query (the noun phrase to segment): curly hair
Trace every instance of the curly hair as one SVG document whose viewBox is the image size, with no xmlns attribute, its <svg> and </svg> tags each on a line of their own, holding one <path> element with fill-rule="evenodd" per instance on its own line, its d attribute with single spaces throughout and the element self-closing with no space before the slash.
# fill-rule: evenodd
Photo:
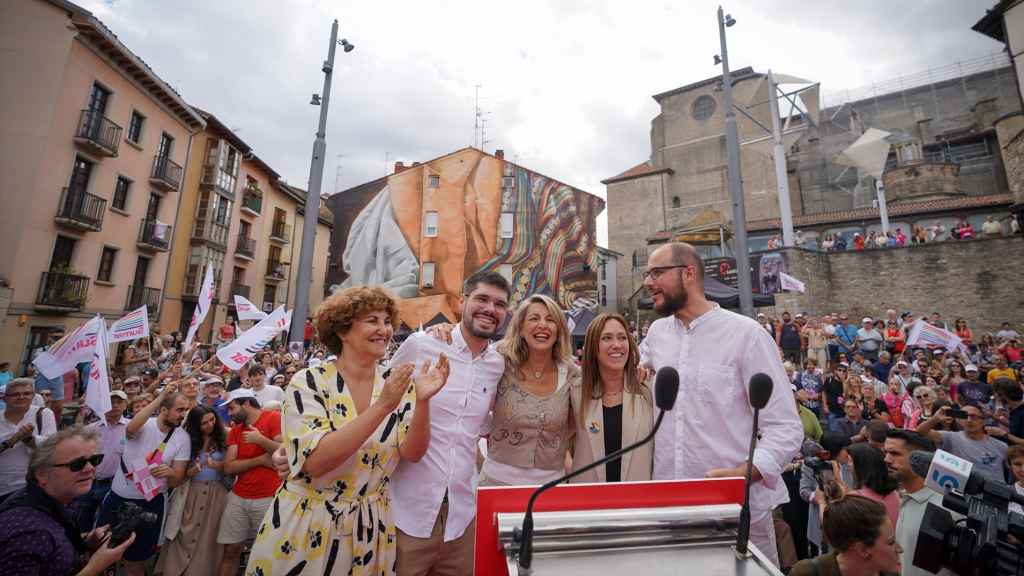
<svg viewBox="0 0 1024 576">
<path fill-rule="evenodd" d="M 388 315 L 391 325 L 397 329 L 399 321 L 399 316 L 397 300 L 385 289 L 378 287 L 355 286 L 338 291 L 322 302 L 316 311 L 314 321 L 319 339 L 332 354 L 340 355 L 342 350 L 341 334 L 347 333 L 357 319 L 371 312 L 383 311 Z"/>
</svg>

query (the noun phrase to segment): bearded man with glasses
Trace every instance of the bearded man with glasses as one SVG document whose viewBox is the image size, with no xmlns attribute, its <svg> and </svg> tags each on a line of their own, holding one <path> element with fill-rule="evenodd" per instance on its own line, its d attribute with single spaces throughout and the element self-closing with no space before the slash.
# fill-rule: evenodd
<svg viewBox="0 0 1024 576">
<path fill-rule="evenodd" d="M 134 539 L 134 534 L 116 548 L 110 548 L 107 538 L 109 527 L 97 528 L 84 536 L 69 509 L 73 500 L 87 493 L 91 488 L 96 467 L 102 463 L 104 455 L 96 453 L 98 433 L 77 427 L 61 431 L 40 442 L 35 449 L 28 467 L 27 485 L 0 505 L 0 565 L 9 574 L 63 575 L 67 574 L 98 575 L 117 562 Z"/>
</svg>

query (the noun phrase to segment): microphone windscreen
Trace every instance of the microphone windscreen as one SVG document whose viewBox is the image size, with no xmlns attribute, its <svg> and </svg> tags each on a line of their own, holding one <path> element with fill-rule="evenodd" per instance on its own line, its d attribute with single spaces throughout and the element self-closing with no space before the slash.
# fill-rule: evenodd
<svg viewBox="0 0 1024 576">
<path fill-rule="evenodd" d="M 771 397 L 773 389 L 773 382 L 770 376 L 764 373 L 756 373 L 750 378 L 749 385 L 749 398 L 751 406 L 759 410 L 764 408 L 767 404 Z"/>
<path fill-rule="evenodd" d="M 916 475 L 922 478 L 928 478 L 928 472 L 931 466 L 934 455 L 934 453 L 920 450 L 914 450 L 910 452 L 909 460 L 909 464 L 915 475 Z"/>
<path fill-rule="evenodd" d="M 678 394 L 679 384 L 679 375 L 677 370 L 670 366 L 665 366 L 658 370 L 655 381 L 655 402 L 657 407 L 662 410 L 669 411 L 673 409 Z"/>
</svg>

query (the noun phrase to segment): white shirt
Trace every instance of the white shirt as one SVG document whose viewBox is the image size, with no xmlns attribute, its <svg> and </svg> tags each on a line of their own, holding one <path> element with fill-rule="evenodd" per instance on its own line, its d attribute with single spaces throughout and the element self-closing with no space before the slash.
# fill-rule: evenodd
<svg viewBox="0 0 1024 576">
<path fill-rule="evenodd" d="M 158 448 L 167 434 L 160 430 L 156 416 L 148 419 L 142 427 L 133 438 L 127 438 L 122 459 L 130 471 L 145 466 L 146 456 Z M 162 460 L 165 465 L 172 466 L 174 462 L 189 461 L 191 454 L 191 442 L 187 433 L 180 427 L 175 427 L 163 451 Z M 142 500 L 143 496 L 131 481 L 126 478 L 123 468 L 119 461 L 112 485 L 112 491 L 123 498 Z M 161 492 L 167 492 L 167 484 L 166 479 L 160 479 Z"/>
<path fill-rule="evenodd" d="M 272 385 L 266 385 L 260 390 L 253 390 L 261 407 L 265 406 L 270 402 L 283 402 L 285 398 L 284 390 L 279 387 L 271 384 Z"/>
<path fill-rule="evenodd" d="M 120 466 L 120 459 L 123 453 L 127 441 L 126 436 L 126 429 L 130 420 L 123 417 L 115 424 L 110 426 L 105 417 L 87 426 L 87 428 L 95 430 L 100 434 L 100 446 L 105 458 L 95 472 L 95 478 L 99 480 L 112 480 L 117 470 Z"/>
<path fill-rule="evenodd" d="M 749 404 L 748 385 L 751 376 L 762 371 L 771 377 L 774 387 L 769 403 L 760 411 L 759 424 L 762 435 L 752 461 L 763 479 L 751 486 L 751 508 L 755 511 L 769 511 L 788 500 L 788 492 L 780 477 L 783 469 L 797 453 L 803 439 L 803 429 L 793 402 L 788 379 L 774 341 L 754 320 L 722 309 L 715 303 L 714 308 L 692 321 L 689 327 L 673 315 L 654 322 L 641 346 L 641 364 L 655 370 L 668 366 L 676 367 L 680 376 L 679 394 L 673 411 L 667 415 L 655 438 L 653 480 L 700 479 L 711 469 L 736 467 L 746 461 L 752 428 L 753 410 Z"/>
<path fill-rule="evenodd" d="M 0 496 L 8 494 L 26 486 L 26 475 L 31 454 L 29 447 L 19 441 L 16 445 L 0 453 Z M 36 412 L 44 408 L 31 405 L 17 424 L 13 424 L 6 419 L 6 410 L 0 410 L 0 441 L 4 441 L 13 436 L 22 425 L 29 424 L 36 429 Z M 34 435 L 36 443 L 42 442 L 46 437 L 56 432 L 55 418 L 52 410 L 46 409 L 41 418 L 42 430 L 36 430 Z"/>
<path fill-rule="evenodd" d="M 406 534 L 420 538 L 429 538 L 444 498 L 448 493 L 448 514 L 443 540 L 447 542 L 461 537 L 475 516 L 477 475 L 476 466 L 477 444 L 494 401 L 498 383 L 504 371 L 504 359 L 491 344 L 474 359 L 459 326 L 453 331 L 450 345 L 421 332 L 413 333 L 397 351 L 391 362 L 392 367 L 412 362 L 418 367 L 427 362 L 434 363 L 442 352 L 448 356 L 451 371 L 445 386 L 430 401 L 431 439 L 427 452 L 419 462 L 401 461 L 392 478 L 392 513 L 396 526 Z"/>
</svg>

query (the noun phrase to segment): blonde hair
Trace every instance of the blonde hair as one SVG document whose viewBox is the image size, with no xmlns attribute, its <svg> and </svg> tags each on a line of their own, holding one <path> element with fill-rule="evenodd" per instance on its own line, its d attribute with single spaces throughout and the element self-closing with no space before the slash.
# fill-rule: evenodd
<svg viewBox="0 0 1024 576">
<path fill-rule="evenodd" d="M 506 364 L 512 368 L 518 377 L 524 377 L 521 369 L 529 357 L 529 350 L 523 332 L 523 327 L 529 307 L 533 304 L 542 304 L 555 319 L 557 327 L 556 342 L 552 349 L 552 357 L 556 362 L 569 363 L 572 359 L 571 336 L 563 313 L 557 304 L 550 297 L 543 295 L 533 295 L 522 301 L 514 313 L 505 336 L 500 347 L 506 359 Z"/>
<path fill-rule="evenodd" d="M 581 365 L 582 370 L 581 389 L 580 421 L 586 421 L 586 400 L 601 398 L 603 394 L 598 361 L 598 352 L 601 334 L 608 323 L 614 321 L 619 323 L 624 328 L 628 341 L 629 350 L 626 364 L 624 368 L 624 387 L 625 391 L 635 395 L 641 394 L 644 385 L 638 378 L 639 351 L 626 320 L 620 314 L 604 313 L 596 317 L 590 324 L 586 334 Z"/>
</svg>

